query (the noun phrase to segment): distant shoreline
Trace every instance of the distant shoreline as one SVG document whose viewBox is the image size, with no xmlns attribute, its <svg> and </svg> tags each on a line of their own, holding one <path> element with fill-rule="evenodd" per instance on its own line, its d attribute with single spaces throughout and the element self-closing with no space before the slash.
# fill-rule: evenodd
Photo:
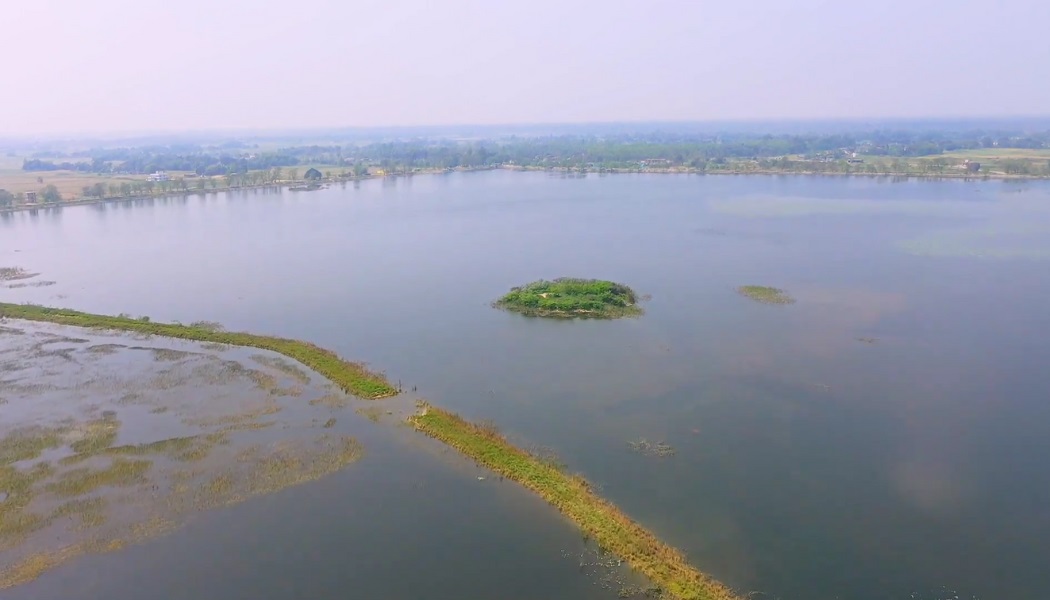
<svg viewBox="0 0 1050 600">
<path fill-rule="evenodd" d="M 745 170 L 741 169 L 703 170 L 684 167 L 671 169 L 619 169 L 613 168 L 580 170 L 575 168 L 561 167 L 542 167 L 505 165 L 498 168 L 502 170 L 559 172 L 585 174 L 637 174 L 680 175 L 706 175 L 717 176 L 724 175 L 737 176 L 760 175 L 813 176 L 889 178 L 992 180 L 1050 180 L 1050 175 L 979 174 L 963 173 L 878 173 L 856 172 L 843 173 L 838 172 L 800 170 L 777 170 L 765 169 Z"/>
<path fill-rule="evenodd" d="M 451 172 L 470 172 L 495 170 L 562 173 L 583 175 L 598 174 L 626 175 L 631 174 L 723 176 L 796 176 L 851 177 L 905 179 L 936 180 L 945 179 L 971 181 L 1041 181 L 1050 180 L 1050 176 L 1036 175 L 950 173 L 923 174 L 911 173 L 845 173 L 799 170 L 790 171 L 763 169 L 749 170 L 736 169 L 718 170 L 703 170 L 688 168 L 660 169 L 580 169 L 565 167 L 546 167 L 502 165 L 495 167 L 458 168 L 451 171 L 444 169 L 429 169 L 423 171 L 377 175 L 351 176 L 346 178 L 319 181 L 321 187 L 334 184 L 376 179 L 445 174 Z M 49 204 L 41 203 L 0 208 L 0 214 L 49 209 L 154 199 L 196 196 L 271 188 L 298 191 L 295 187 L 304 185 L 303 181 L 282 182 L 219 188 L 199 189 L 143 195 L 80 199 Z"/>
</svg>

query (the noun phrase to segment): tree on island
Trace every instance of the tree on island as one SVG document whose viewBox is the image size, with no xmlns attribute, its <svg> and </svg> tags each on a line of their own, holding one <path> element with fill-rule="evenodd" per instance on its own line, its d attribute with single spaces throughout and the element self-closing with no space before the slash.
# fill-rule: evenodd
<svg viewBox="0 0 1050 600">
<path fill-rule="evenodd" d="M 493 304 L 498 307 L 530 316 L 557 318 L 601 318 L 608 319 L 641 315 L 643 310 L 637 306 L 638 296 L 632 289 L 625 285 L 603 280 L 572 278 L 560 278 L 552 281 L 542 280 L 514 288 Z"/>
<path fill-rule="evenodd" d="M 305 172 L 304 177 L 305 180 L 317 181 L 321 180 L 323 176 L 321 172 L 315 168 L 310 168 Z"/>
<path fill-rule="evenodd" d="M 13 205 L 15 198 L 14 194 L 4 189 L 0 189 L 0 207 L 9 207 Z"/>
</svg>

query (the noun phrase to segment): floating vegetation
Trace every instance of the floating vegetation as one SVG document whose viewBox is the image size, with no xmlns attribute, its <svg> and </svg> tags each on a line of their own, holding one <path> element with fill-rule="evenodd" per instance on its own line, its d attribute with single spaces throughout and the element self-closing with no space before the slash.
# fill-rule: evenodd
<svg viewBox="0 0 1050 600">
<path fill-rule="evenodd" d="M 62 436 L 65 431 L 65 428 L 49 428 L 34 426 L 14 430 L 0 439 L 0 465 L 4 465 L 37 458 L 45 450 L 59 447 L 62 443 Z M 0 481 L 0 491 L 4 486 Z"/>
<path fill-rule="evenodd" d="M 964 228 L 930 232 L 915 239 L 900 242 L 896 245 L 902 250 L 916 256 L 935 258 L 958 258 L 992 260 L 1024 260 L 1041 261 L 1050 260 L 1049 227 L 1044 216 L 1039 218 L 1001 220 Z"/>
<path fill-rule="evenodd" d="M 77 523 L 75 530 L 80 531 L 87 529 L 101 527 L 107 520 L 105 510 L 107 506 L 107 502 L 104 498 L 96 497 L 88 499 L 77 499 L 69 501 L 61 505 L 50 515 L 49 520 L 52 521 L 64 518 L 76 519 Z"/>
<path fill-rule="evenodd" d="M 637 440 L 628 442 L 628 445 L 631 451 L 650 457 L 666 457 L 674 455 L 676 452 L 672 446 L 664 442 L 651 442 L 642 437 Z"/>
<path fill-rule="evenodd" d="M 70 444 L 70 448 L 78 455 L 85 457 L 96 454 L 110 447 L 116 440 L 121 423 L 111 415 L 106 415 L 101 419 L 90 421 L 82 426 L 73 430 L 75 436 L 80 437 Z"/>
<path fill-rule="evenodd" d="M 63 497 L 72 497 L 84 495 L 104 487 L 127 487 L 146 482 L 145 474 L 153 464 L 150 460 L 127 460 L 116 457 L 108 467 L 100 469 L 82 468 L 74 469 L 61 474 L 57 480 L 45 486 L 45 490 Z"/>
<path fill-rule="evenodd" d="M 165 348 L 145 348 L 152 352 L 154 360 L 160 362 L 164 362 L 177 361 L 185 359 L 195 355 L 196 353 L 171 349 Z"/>
<path fill-rule="evenodd" d="M 856 341 L 867 344 L 874 344 L 878 342 L 878 338 L 868 337 L 857 337 Z"/>
<path fill-rule="evenodd" d="M 792 304 L 796 301 L 787 292 L 781 289 L 767 286 L 747 285 L 737 288 L 738 293 L 759 303 L 777 305 L 785 305 Z"/>
<path fill-rule="evenodd" d="M 200 347 L 205 350 L 213 351 L 218 352 L 224 352 L 230 349 L 230 346 L 225 344 L 210 342 L 200 344 Z"/>
<path fill-rule="evenodd" d="M 409 422 L 418 430 L 447 444 L 501 475 L 514 480 L 538 494 L 563 513 L 603 548 L 618 556 L 676 599 L 737 600 L 738 596 L 726 587 L 690 566 L 681 552 L 660 541 L 651 533 L 622 513 L 616 506 L 596 495 L 587 481 L 580 476 L 568 474 L 511 444 L 498 432 L 473 424 L 452 413 L 421 402 L 419 412 L 409 418 Z"/>
<path fill-rule="evenodd" d="M 97 344 L 99 345 L 94 345 L 87 348 L 88 352 L 93 354 L 110 355 L 114 354 L 127 347 L 127 346 L 119 344 Z"/>
<path fill-rule="evenodd" d="M 378 423 L 384 411 L 379 407 L 371 406 L 355 408 L 356 413 L 363 416 L 374 423 Z"/>
<path fill-rule="evenodd" d="M 588 572 L 595 577 L 594 583 L 607 590 L 616 590 L 617 598 L 665 598 L 662 591 L 658 586 L 648 585 L 637 585 L 628 581 L 629 575 L 624 572 L 622 560 L 614 555 L 590 543 L 590 539 L 585 537 L 586 547 L 577 557 L 563 550 L 562 555 L 567 558 L 575 558 L 578 563 L 578 567 L 581 572 Z"/>
<path fill-rule="evenodd" d="M 323 425 L 323 428 L 330 429 L 330 428 L 334 427 L 337 422 L 337 418 L 331 417 L 333 418 L 329 418 Z"/>
<path fill-rule="evenodd" d="M 335 393 L 330 393 L 310 401 L 309 404 L 313 406 L 324 406 L 331 409 L 343 409 L 350 405 L 352 399 L 345 394 Z M 376 406 L 377 415 L 383 411 Z"/>
<path fill-rule="evenodd" d="M 334 353 L 310 343 L 278 337 L 210 330 L 205 328 L 152 322 L 129 318 L 97 315 L 70 310 L 6 303 L 0 303 L 0 316 L 38 321 L 45 321 L 74 326 L 128 331 L 149 336 L 153 335 L 258 348 L 275 352 L 297 361 L 319 373 L 344 391 L 364 398 L 375 399 L 397 395 L 397 389 L 381 374 L 370 371 L 362 364 L 344 360 Z"/>
<path fill-rule="evenodd" d="M 297 365 L 289 361 L 278 356 L 271 356 L 259 354 L 254 354 L 250 358 L 256 362 L 281 372 L 302 384 L 309 384 L 311 379 L 309 374 L 303 369 Z"/>
<path fill-rule="evenodd" d="M 14 283 L 4 286 L 10 289 L 29 288 L 35 288 L 48 287 L 56 284 L 58 282 L 46 280 L 44 281 Z"/>
<path fill-rule="evenodd" d="M 494 306 L 530 316 L 557 318 L 598 318 L 609 319 L 640 315 L 644 312 L 638 305 L 638 296 L 632 289 L 625 285 L 603 280 L 570 278 L 560 278 L 552 281 L 541 280 L 515 288 L 495 302 Z"/>
<path fill-rule="evenodd" d="M 12 281 L 32 278 L 38 276 L 40 273 L 32 273 L 20 267 L 0 267 L 0 281 Z"/>
</svg>

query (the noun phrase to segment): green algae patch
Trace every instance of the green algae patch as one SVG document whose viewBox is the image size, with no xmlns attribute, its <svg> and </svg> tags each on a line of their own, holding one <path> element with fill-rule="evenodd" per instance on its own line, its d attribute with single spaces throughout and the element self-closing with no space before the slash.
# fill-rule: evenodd
<svg viewBox="0 0 1050 600">
<path fill-rule="evenodd" d="M 613 504 L 595 494 L 588 482 L 580 476 L 568 474 L 550 461 L 545 461 L 511 444 L 493 427 L 474 424 L 451 412 L 421 402 L 419 412 L 409 418 L 409 422 L 418 430 L 456 449 L 486 467 L 521 484 L 539 495 L 569 518 L 587 535 L 594 538 L 602 548 L 617 555 L 673 597 L 685 600 L 740 600 L 732 590 L 692 567 L 680 551 L 662 542 L 640 525 L 633 521 Z"/>
<path fill-rule="evenodd" d="M 362 364 L 345 360 L 332 352 L 307 342 L 278 337 L 223 331 L 209 327 L 175 324 L 155 323 L 148 320 L 90 314 L 72 310 L 6 303 L 0 303 L 0 316 L 27 320 L 48 322 L 72 326 L 127 331 L 145 335 L 154 335 L 205 342 L 258 348 L 278 353 L 296 361 L 319 373 L 345 392 L 367 399 L 377 399 L 396 395 L 398 391 L 382 374 L 371 371 Z"/>
<path fill-rule="evenodd" d="M 560 278 L 552 281 L 540 280 L 513 289 L 495 302 L 494 306 L 529 316 L 552 318 L 587 318 L 610 319 L 640 315 L 644 312 L 638 305 L 638 296 L 630 287 L 614 282 L 594 279 Z"/>
<path fill-rule="evenodd" d="M 752 285 L 746 285 L 738 288 L 737 292 L 743 296 L 760 303 L 774 305 L 786 305 L 795 303 L 795 299 L 789 295 L 786 291 L 775 287 Z"/>
</svg>

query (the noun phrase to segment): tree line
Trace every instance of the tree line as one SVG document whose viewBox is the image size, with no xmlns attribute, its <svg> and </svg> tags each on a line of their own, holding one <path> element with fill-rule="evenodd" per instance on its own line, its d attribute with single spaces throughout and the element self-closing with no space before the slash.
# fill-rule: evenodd
<svg viewBox="0 0 1050 600">
<path fill-rule="evenodd" d="M 25 171 L 71 170 L 104 174 L 146 174 L 158 171 L 192 172 L 202 176 L 225 176 L 312 164 L 352 167 L 359 176 L 370 166 L 394 173 L 400 170 L 493 166 L 510 164 L 531 167 L 632 169 L 647 161 L 659 161 L 660 166 L 714 169 L 732 160 L 779 161 L 778 167 L 788 168 L 789 157 L 826 161 L 854 153 L 894 160 L 938 156 L 951 151 L 987 148 L 1050 148 L 1050 132 L 873 130 L 864 132 L 829 134 L 709 134 L 662 132 L 508 137 L 470 141 L 418 138 L 354 144 L 287 146 L 271 152 L 230 152 L 237 144 L 204 148 L 187 146 L 95 149 L 78 162 L 49 160 L 41 157 L 27 158 L 22 165 Z M 1024 160 L 1007 167 L 1020 175 L 1032 167 Z M 933 161 L 928 168 L 935 171 L 941 166 Z"/>
</svg>

